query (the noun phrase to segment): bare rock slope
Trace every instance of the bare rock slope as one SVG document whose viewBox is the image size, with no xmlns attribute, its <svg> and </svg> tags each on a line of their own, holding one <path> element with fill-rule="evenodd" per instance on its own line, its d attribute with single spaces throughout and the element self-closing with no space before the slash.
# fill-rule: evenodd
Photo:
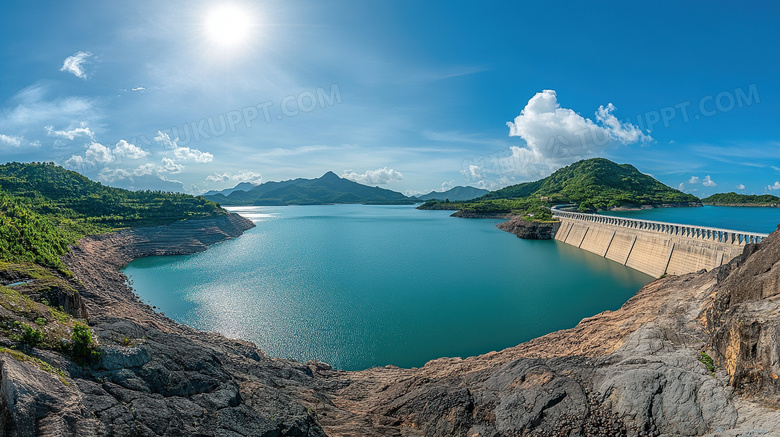
<svg viewBox="0 0 780 437">
<path fill-rule="evenodd" d="M 697 435 L 770 435 L 780 427 L 779 343 L 780 309 L 780 233 L 775 233 L 759 245 L 747 246 L 744 255 L 718 270 L 664 278 L 645 286 L 619 310 L 588 317 L 572 329 L 555 332 L 509 349 L 469 358 L 440 358 L 414 370 L 388 366 L 356 372 L 337 371 L 319 362 L 300 363 L 268 357 L 251 344 L 184 327 L 151 310 L 134 296 L 118 269 L 135 257 L 157 254 L 191 253 L 240 234 L 253 224 L 233 214 L 221 219 L 126 231 L 83 239 L 65 260 L 84 286 L 81 294 L 94 331 L 103 349 L 103 360 L 93 368 L 81 368 L 42 350 L 40 356 L 66 369 L 65 383 L 28 362 L 19 362 L 0 353 L 0 423 L 9 435 L 145 435 L 358 436 Z M 703 351 L 715 359 L 714 373 L 700 361 Z"/>
</svg>

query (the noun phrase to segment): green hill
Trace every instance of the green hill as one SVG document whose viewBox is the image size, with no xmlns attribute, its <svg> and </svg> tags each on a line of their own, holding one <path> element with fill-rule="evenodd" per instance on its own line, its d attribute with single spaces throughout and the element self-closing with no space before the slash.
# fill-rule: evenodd
<svg viewBox="0 0 780 437">
<path fill-rule="evenodd" d="M 489 193 L 488 190 L 467 186 L 457 186 L 443 192 L 433 191 L 427 194 L 416 196 L 418 200 L 432 200 L 436 199 L 441 200 L 461 201 L 470 200 L 484 195 Z"/>
<path fill-rule="evenodd" d="M 441 202 L 426 202 L 421 209 L 462 209 L 470 212 L 493 213 L 520 213 L 532 211 L 535 216 L 547 217 L 543 210 L 542 206 L 573 203 L 578 204 L 581 211 L 594 210 L 604 210 L 617 207 L 648 205 L 656 206 L 674 204 L 686 205 L 701 202 L 698 198 L 667 186 L 648 175 L 642 173 L 628 163 L 620 165 L 604 158 L 595 158 L 576 162 L 555 172 L 542 180 L 509 186 L 492 192 L 468 202 L 445 204 Z"/>
<path fill-rule="evenodd" d="M 267 182 L 246 191 L 234 191 L 226 196 L 222 194 L 209 195 L 203 196 L 209 200 L 228 205 L 306 205 L 329 204 L 413 204 L 414 200 L 407 197 L 400 193 L 377 187 L 371 187 L 341 178 L 332 172 L 328 172 L 318 179 L 296 179 L 278 182 Z"/>
<path fill-rule="evenodd" d="M 184 219 L 219 215 L 227 213 L 217 205 L 202 198 L 178 193 L 169 193 L 157 191 L 140 191 L 136 192 L 105 186 L 51 163 L 9 163 L 0 166 L 0 261 L 11 262 L 30 262 L 59 269 L 63 268 L 58 256 L 66 253 L 68 245 L 87 235 L 105 232 L 119 228 L 164 224 Z"/>
<path fill-rule="evenodd" d="M 721 205 L 734 205 L 757 206 L 771 206 L 780 204 L 780 197 L 768 194 L 758 195 L 750 195 L 740 194 L 734 192 L 720 193 L 714 194 L 701 200 L 704 204 Z"/>
</svg>

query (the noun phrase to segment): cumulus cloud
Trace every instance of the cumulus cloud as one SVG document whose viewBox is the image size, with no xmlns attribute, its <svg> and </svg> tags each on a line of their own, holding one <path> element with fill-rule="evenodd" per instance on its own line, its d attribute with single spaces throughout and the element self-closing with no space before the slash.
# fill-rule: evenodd
<svg viewBox="0 0 780 437">
<path fill-rule="evenodd" d="M 767 188 L 769 190 L 780 190 L 780 181 L 777 181 L 773 184 L 775 185 L 768 185 Z"/>
<path fill-rule="evenodd" d="M 689 180 L 688 183 L 692 184 L 696 184 L 700 182 L 700 178 L 696 176 L 692 176 Z"/>
<path fill-rule="evenodd" d="M 172 173 L 172 174 L 179 173 L 184 169 L 184 166 L 176 163 L 170 158 L 164 156 L 161 161 L 163 165 L 160 167 L 158 167 L 158 171 Z"/>
<path fill-rule="evenodd" d="M 206 177 L 205 182 L 222 182 L 227 181 L 248 182 L 254 184 L 258 184 L 262 183 L 262 178 L 261 174 L 253 171 L 246 170 L 242 170 L 234 174 L 228 172 L 222 173 L 216 173 Z"/>
<path fill-rule="evenodd" d="M 703 186 L 710 187 L 714 187 L 718 185 L 714 182 L 708 174 L 703 180 L 702 183 Z"/>
<path fill-rule="evenodd" d="M 510 131 L 509 135 L 519 137 L 525 140 L 526 146 L 512 148 L 513 159 L 521 158 L 526 162 L 545 164 L 552 169 L 566 165 L 579 159 L 595 155 L 609 147 L 618 144 L 644 143 L 653 140 L 633 124 L 620 122 L 613 114 L 616 108 L 612 103 L 599 107 L 595 114 L 596 121 L 581 116 L 571 109 L 561 107 L 557 100 L 557 93 L 553 90 L 544 90 L 531 98 L 519 116 L 512 122 L 506 123 Z"/>
<path fill-rule="evenodd" d="M 344 171 L 341 177 L 347 179 L 363 184 L 374 185 L 379 185 L 386 184 L 391 182 L 403 180 L 403 176 L 399 171 L 385 167 L 374 170 L 369 170 L 361 174 L 350 170 Z"/>
<path fill-rule="evenodd" d="M 93 142 L 88 145 L 85 154 L 85 161 L 91 163 L 110 163 L 113 159 L 113 154 L 109 148 L 99 143 L 93 141 Z"/>
<path fill-rule="evenodd" d="M 177 146 L 174 150 L 174 155 L 179 159 L 186 161 L 193 161 L 197 162 L 206 163 L 212 161 L 214 157 L 211 153 L 201 151 L 197 149 L 192 149 L 188 147 L 181 147 Z"/>
<path fill-rule="evenodd" d="M 738 184 L 736 187 L 736 189 L 741 190 L 745 190 L 746 188 L 744 184 Z"/>
<path fill-rule="evenodd" d="M 70 73 L 80 78 L 84 79 L 88 78 L 83 68 L 83 64 L 93 55 L 89 52 L 79 51 L 75 55 L 67 57 L 63 63 L 62 67 L 59 70 Z"/>
<path fill-rule="evenodd" d="M 683 191 L 685 188 L 685 187 L 684 183 L 680 183 L 677 188 L 679 191 Z"/>
<path fill-rule="evenodd" d="M 72 140 L 78 137 L 85 136 L 94 139 L 94 132 L 87 126 L 85 122 L 81 122 L 79 127 L 74 128 L 67 130 L 54 130 L 53 125 L 45 126 L 45 131 L 46 129 L 48 135 L 51 136 L 63 139 Z"/>
<path fill-rule="evenodd" d="M 114 163 L 125 158 L 130 159 L 140 159 L 146 157 L 149 153 L 124 140 L 120 140 L 113 149 L 94 141 L 87 145 L 83 155 L 74 155 L 64 162 L 65 167 L 82 172 L 86 170 L 86 167 L 104 167 L 111 163 Z"/>
<path fill-rule="evenodd" d="M 148 152 L 122 139 L 114 146 L 113 152 L 116 156 L 121 157 L 125 157 L 131 159 L 140 159 L 145 157 L 149 155 Z"/>
<path fill-rule="evenodd" d="M 166 132 L 158 131 L 154 139 L 156 141 L 164 147 L 173 151 L 175 157 L 181 160 L 198 162 L 203 163 L 212 162 L 214 155 L 208 152 L 203 152 L 197 149 L 192 149 L 188 147 L 184 147 L 177 145 L 179 138 L 172 139 Z"/>
</svg>

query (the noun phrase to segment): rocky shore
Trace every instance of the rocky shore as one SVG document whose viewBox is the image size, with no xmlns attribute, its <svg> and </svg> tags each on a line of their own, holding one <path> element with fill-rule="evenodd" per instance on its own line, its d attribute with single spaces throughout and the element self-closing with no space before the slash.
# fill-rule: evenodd
<svg viewBox="0 0 780 437">
<path fill-rule="evenodd" d="M 508 349 L 470 358 L 440 358 L 414 370 L 388 366 L 356 372 L 338 371 L 321 362 L 300 363 L 267 357 L 252 344 L 184 327 L 157 313 L 136 298 L 119 269 L 133 258 L 152 255 L 192 253 L 239 234 L 253 226 L 248 220 L 234 216 L 126 231 L 85 238 L 63 259 L 80 282 L 79 295 L 104 354 L 93 368 L 81 368 L 51 352 L 37 351 L 40 357 L 66 370 L 63 381 L 31 364 L 0 353 L 0 426 L 11 436 L 76 436 L 105 435 L 180 436 L 501 436 L 770 435 L 780 428 L 780 399 L 778 339 L 780 326 L 780 232 L 776 232 L 759 245 L 748 245 L 743 255 L 720 269 L 657 280 L 644 287 L 618 311 L 607 311 L 585 319 L 572 329 L 555 332 Z M 715 360 L 710 370 L 701 360 L 703 351 Z"/>
<path fill-rule="evenodd" d="M 520 216 L 516 216 L 505 222 L 500 223 L 496 226 L 501 230 L 515 234 L 518 238 L 529 239 L 553 239 L 561 224 L 561 221 L 545 222 L 541 222 L 527 221 Z"/>
</svg>

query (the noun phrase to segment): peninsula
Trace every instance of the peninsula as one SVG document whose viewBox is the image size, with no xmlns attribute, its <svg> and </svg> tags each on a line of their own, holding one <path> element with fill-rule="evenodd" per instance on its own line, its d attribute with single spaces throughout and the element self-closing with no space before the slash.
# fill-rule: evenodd
<svg viewBox="0 0 780 437">
<path fill-rule="evenodd" d="M 579 212 L 618 209 L 635 209 L 655 207 L 686 206 L 701 206 L 701 201 L 697 197 L 669 187 L 650 176 L 641 172 L 628 163 L 620 165 L 603 158 L 593 158 L 579 161 L 558 170 L 548 177 L 536 181 L 509 186 L 466 202 L 451 202 L 431 200 L 421 205 L 418 209 L 446 209 L 459 211 L 458 216 L 465 217 L 505 217 L 513 215 L 531 215 L 543 221 L 551 218 L 545 208 L 558 204 L 577 204 Z"/>
</svg>

